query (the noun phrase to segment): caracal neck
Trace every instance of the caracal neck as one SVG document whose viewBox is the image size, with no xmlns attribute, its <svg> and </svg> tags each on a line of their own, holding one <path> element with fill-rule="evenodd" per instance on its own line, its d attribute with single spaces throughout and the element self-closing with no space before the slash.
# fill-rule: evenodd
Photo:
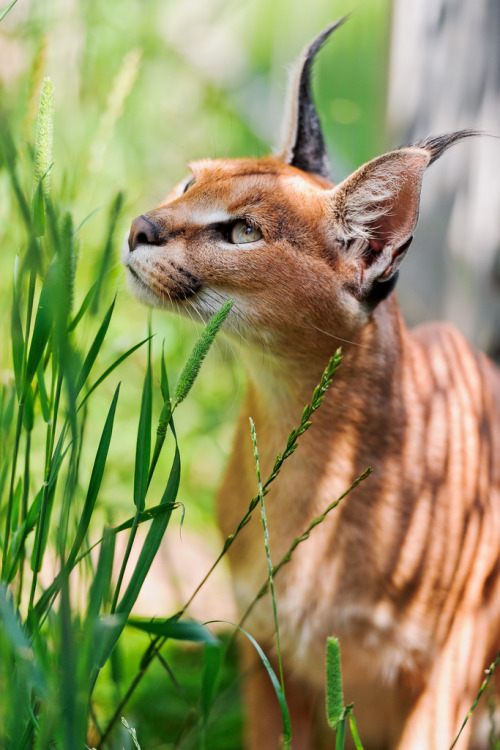
<svg viewBox="0 0 500 750">
<path fill-rule="evenodd" d="M 311 328 L 310 345 L 307 351 L 290 339 L 287 353 L 276 356 L 255 347 L 243 349 L 242 353 L 247 369 L 252 400 L 259 412 L 279 421 L 286 420 L 293 424 L 297 422 L 304 406 L 311 401 L 314 389 L 318 385 L 330 359 L 340 346 L 342 354 L 342 360 L 335 376 L 323 409 L 329 411 L 333 407 L 343 412 L 348 409 L 349 401 L 357 401 L 361 383 L 369 382 L 375 401 L 376 391 L 380 388 L 386 391 L 388 384 L 395 376 L 401 365 L 403 350 L 411 349 L 412 339 L 399 310 L 395 296 L 391 296 L 377 307 L 368 321 L 350 342 L 337 339 L 333 333 Z M 366 409 L 370 410 L 370 404 L 366 404 Z"/>
</svg>

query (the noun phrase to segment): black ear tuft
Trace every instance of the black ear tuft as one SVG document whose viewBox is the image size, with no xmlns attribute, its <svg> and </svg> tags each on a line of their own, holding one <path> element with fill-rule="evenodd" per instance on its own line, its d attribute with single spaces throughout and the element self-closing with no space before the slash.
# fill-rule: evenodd
<svg viewBox="0 0 500 750">
<path fill-rule="evenodd" d="M 332 33 L 336 29 L 345 21 L 345 16 L 322 31 L 303 52 L 298 64 L 294 78 L 289 92 L 288 111 L 284 125 L 285 137 L 285 143 L 282 152 L 282 158 L 288 163 L 304 171 L 320 175 L 331 180 L 329 164 L 319 118 L 314 105 L 311 88 L 311 70 L 316 55 Z"/>
<path fill-rule="evenodd" d="M 429 136 L 411 145 L 410 148 L 420 148 L 426 150 L 430 155 L 429 165 L 435 161 L 450 147 L 459 141 L 469 137 L 483 135 L 485 134 L 480 131 L 472 129 L 465 129 L 460 131 L 434 136 Z"/>
</svg>

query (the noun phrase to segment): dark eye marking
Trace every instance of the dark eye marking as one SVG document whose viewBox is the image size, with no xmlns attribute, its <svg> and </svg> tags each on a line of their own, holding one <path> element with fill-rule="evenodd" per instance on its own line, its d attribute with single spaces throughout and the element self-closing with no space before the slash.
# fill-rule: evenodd
<svg viewBox="0 0 500 750">
<path fill-rule="evenodd" d="M 185 187 L 184 185 L 183 193 L 187 192 L 191 186 L 195 183 L 196 179 L 197 178 L 193 177 L 186 183 Z"/>
</svg>

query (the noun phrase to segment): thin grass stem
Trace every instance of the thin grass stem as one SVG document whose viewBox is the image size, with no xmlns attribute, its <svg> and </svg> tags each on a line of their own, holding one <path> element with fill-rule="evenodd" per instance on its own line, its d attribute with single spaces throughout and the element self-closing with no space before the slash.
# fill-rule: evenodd
<svg viewBox="0 0 500 750">
<path fill-rule="evenodd" d="M 7 558 L 10 536 L 14 497 L 14 491 L 17 463 L 23 422 L 24 402 L 21 401 L 18 406 L 18 411 L 14 443 L 10 478 L 9 485 L 9 491 L 3 544 L 2 563 L 2 578 L 4 578 L 6 571 Z"/>
<path fill-rule="evenodd" d="M 339 497 L 328 506 L 322 514 L 314 519 L 300 536 L 294 539 L 289 549 L 281 559 L 277 565 L 273 567 L 273 576 L 275 577 L 281 568 L 290 561 L 295 550 L 298 546 L 309 538 L 312 531 L 316 526 L 323 522 L 327 515 L 338 506 L 344 498 L 372 473 L 372 469 L 369 466 Z M 269 579 L 267 579 L 252 602 L 249 606 L 241 619 L 240 623 L 243 624 L 259 600 L 266 594 L 269 587 Z"/>
<path fill-rule="evenodd" d="M 26 315 L 26 320 L 24 337 L 21 384 L 21 397 L 18 406 L 18 414 L 13 451 L 8 500 L 5 529 L 3 544 L 2 563 L 2 578 L 4 575 L 9 545 L 14 494 L 14 489 L 17 466 L 24 413 L 26 395 L 27 391 L 26 375 L 28 354 L 28 344 L 31 326 L 36 278 L 36 273 L 33 269 L 30 274 Z M 17 294 L 16 289 L 13 295 Z"/>
<path fill-rule="evenodd" d="M 25 463 L 23 483 L 23 490 L 21 508 L 22 518 L 22 522 L 25 523 L 28 513 L 28 499 L 29 491 L 30 469 L 31 441 L 31 432 L 27 432 L 26 437 L 25 459 Z M 23 539 L 20 551 L 19 571 L 18 608 L 21 604 L 24 576 L 25 552 L 25 539 Z"/>
<path fill-rule="evenodd" d="M 258 487 L 258 493 L 261 509 L 261 518 L 264 531 L 264 539 L 266 555 L 268 567 L 268 582 L 271 593 L 276 641 L 278 664 L 282 691 L 285 698 L 285 688 L 279 632 L 276 598 L 274 588 L 273 568 L 270 551 L 269 542 L 269 533 L 267 523 L 262 482 L 261 478 L 260 463 L 255 426 L 251 417 L 250 419 L 250 425 Z"/>
<path fill-rule="evenodd" d="M 457 735 L 450 746 L 449 750 L 453 750 L 457 743 L 465 727 L 477 705 L 481 697 L 492 677 L 500 661 L 500 649 L 495 659 L 486 671 L 486 675 L 481 685 L 474 701 L 464 719 Z"/>
<path fill-rule="evenodd" d="M 49 480 L 52 467 L 53 453 L 58 414 L 63 380 L 61 371 L 57 377 L 57 383 L 53 400 L 53 408 L 52 421 L 47 427 L 46 458 L 43 489 L 41 506 L 36 530 L 33 571 L 28 610 L 30 612 L 33 608 L 38 576 L 41 567 L 43 540 L 48 506 L 49 484 Z"/>
</svg>

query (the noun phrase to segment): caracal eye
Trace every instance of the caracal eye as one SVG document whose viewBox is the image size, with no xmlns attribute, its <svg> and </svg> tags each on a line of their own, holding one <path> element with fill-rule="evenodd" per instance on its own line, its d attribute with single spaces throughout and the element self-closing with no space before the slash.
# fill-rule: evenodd
<svg viewBox="0 0 500 750">
<path fill-rule="evenodd" d="M 193 185 L 195 181 L 195 177 L 192 177 L 185 185 L 183 191 L 183 193 L 188 192 L 186 191 Z"/>
<path fill-rule="evenodd" d="M 231 243 L 238 244 L 249 243 L 257 241 L 262 238 L 262 233 L 258 228 L 248 224 L 244 221 L 240 220 L 233 225 L 230 236 Z"/>
</svg>

